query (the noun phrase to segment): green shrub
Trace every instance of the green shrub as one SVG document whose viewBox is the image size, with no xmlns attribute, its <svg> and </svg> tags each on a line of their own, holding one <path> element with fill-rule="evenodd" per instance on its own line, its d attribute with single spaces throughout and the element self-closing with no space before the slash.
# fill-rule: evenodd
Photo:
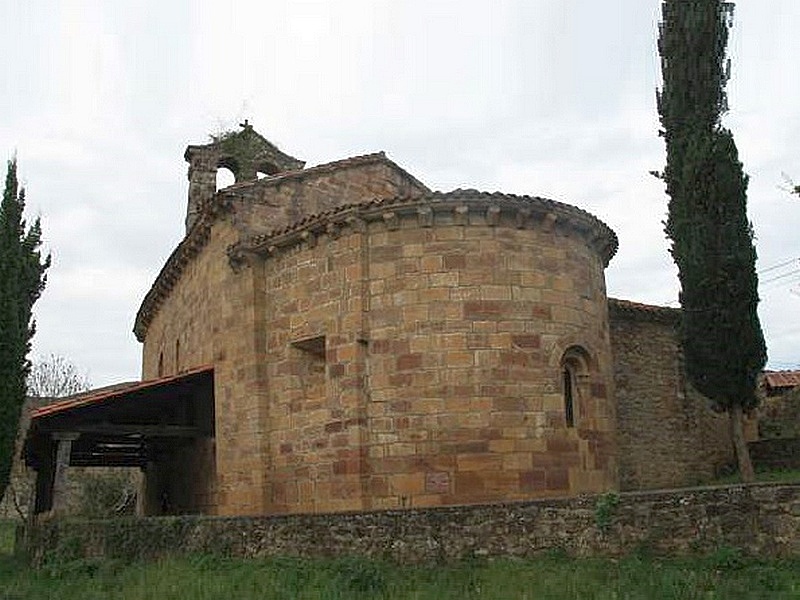
<svg viewBox="0 0 800 600">
<path fill-rule="evenodd" d="M 619 495 L 614 492 L 609 492 L 598 497 L 595 506 L 595 523 L 598 529 L 604 534 L 608 532 L 610 528 L 615 510 L 620 500 Z"/>
<path fill-rule="evenodd" d="M 132 514 L 135 492 L 130 473 L 123 470 L 119 471 L 99 470 L 95 472 L 88 472 L 81 475 L 78 498 L 74 513 L 78 516 L 89 518 L 106 518 L 123 514 Z"/>
</svg>

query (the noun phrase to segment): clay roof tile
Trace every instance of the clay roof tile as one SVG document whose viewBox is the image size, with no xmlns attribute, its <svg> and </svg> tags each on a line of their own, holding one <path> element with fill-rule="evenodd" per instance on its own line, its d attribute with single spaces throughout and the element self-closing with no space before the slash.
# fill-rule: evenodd
<svg viewBox="0 0 800 600">
<path fill-rule="evenodd" d="M 800 370 L 785 370 L 783 371 L 765 371 L 763 375 L 763 379 L 766 386 L 770 388 L 792 388 L 800 386 Z"/>
</svg>

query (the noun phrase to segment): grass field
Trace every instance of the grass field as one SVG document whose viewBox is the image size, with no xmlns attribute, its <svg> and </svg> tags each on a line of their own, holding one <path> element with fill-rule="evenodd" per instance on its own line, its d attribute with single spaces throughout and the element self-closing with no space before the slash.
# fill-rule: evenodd
<svg viewBox="0 0 800 600">
<path fill-rule="evenodd" d="M 758 561 L 743 558 L 736 550 L 722 548 L 709 557 L 687 559 L 665 559 L 643 556 L 620 559 L 573 559 L 555 553 L 532 561 L 477 561 L 445 566 L 407 567 L 360 559 L 311 560 L 291 558 L 246 560 L 211 556 L 195 556 L 167 559 L 158 562 L 125 564 L 120 562 L 87 560 L 48 565 L 35 572 L 10 554 L 13 530 L 8 522 L 0 526 L 0 600 L 43 599 L 165 599 L 223 599 L 228 600 L 269 599 L 415 599 L 419 600 L 520 599 L 760 599 L 800 599 L 800 559 L 783 561 Z"/>
</svg>

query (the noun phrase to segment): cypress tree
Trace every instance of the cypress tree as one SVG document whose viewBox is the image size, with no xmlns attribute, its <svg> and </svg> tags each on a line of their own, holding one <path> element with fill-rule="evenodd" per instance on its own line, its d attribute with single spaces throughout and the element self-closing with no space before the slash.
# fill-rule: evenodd
<svg viewBox="0 0 800 600">
<path fill-rule="evenodd" d="M 26 379 L 31 366 L 27 358 L 30 348 L 30 342 L 35 330 L 35 324 L 32 318 L 32 307 L 44 289 L 46 278 L 45 272 L 50 263 L 50 257 L 41 257 L 41 231 L 39 218 L 28 228 L 23 217 L 25 202 L 25 191 L 18 186 L 16 158 L 9 162 L 0 212 L 0 498 L 7 487 L 14 451 L 21 408 L 26 394 Z"/>
<path fill-rule="evenodd" d="M 721 125 L 721 117 L 727 110 L 725 87 L 730 73 L 726 49 L 734 4 L 717 0 L 668 0 L 663 3 L 659 38 L 663 83 L 658 99 L 658 106 L 667 153 L 667 164 L 662 175 L 670 200 L 665 231 L 671 242 L 671 253 L 679 272 L 682 315 L 681 338 L 687 375 L 694 387 L 709 399 L 716 410 L 729 412 L 732 439 L 743 481 L 753 481 L 754 475 L 742 428 L 742 415 L 757 406 L 756 381 L 766 361 L 766 348 L 757 313 L 758 296 L 753 231 L 746 214 L 747 182 L 731 132 Z"/>
</svg>

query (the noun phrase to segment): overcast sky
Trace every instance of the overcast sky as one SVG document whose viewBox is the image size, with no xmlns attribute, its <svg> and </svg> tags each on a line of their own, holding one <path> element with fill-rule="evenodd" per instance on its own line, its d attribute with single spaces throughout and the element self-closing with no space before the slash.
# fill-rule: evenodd
<svg viewBox="0 0 800 600">
<path fill-rule="evenodd" d="M 663 141 L 658 138 L 655 92 L 660 80 L 656 43 L 659 0 L 297 0 L 237 2 L 175 0 L 3 0 L 0 4 L 0 150 L 6 159 L 17 153 L 21 177 L 28 190 L 28 216 L 41 215 L 45 242 L 53 257 L 47 288 L 36 307 L 38 327 L 33 354 L 66 356 L 98 386 L 140 377 L 140 348 L 131 331 L 138 305 L 170 252 L 182 238 L 187 188 L 184 148 L 247 119 L 277 146 L 311 165 L 380 150 L 432 188 L 446 190 L 459 187 L 543 196 L 583 207 L 610 225 L 620 237 L 620 249 L 606 273 L 609 295 L 642 302 L 677 305 L 677 279 L 663 231 L 667 200 L 662 184 L 647 172 L 664 167 Z M 796 0 L 738 0 L 729 51 L 733 60 L 726 125 L 732 129 L 750 179 L 749 211 L 756 233 L 762 284 L 760 314 L 767 339 L 770 368 L 800 368 L 800 199 L 784 190 L 783 172 L 800 180 L 800 79 L 796 75 L 800 48 L 800 2 Z"/>
</svg>

